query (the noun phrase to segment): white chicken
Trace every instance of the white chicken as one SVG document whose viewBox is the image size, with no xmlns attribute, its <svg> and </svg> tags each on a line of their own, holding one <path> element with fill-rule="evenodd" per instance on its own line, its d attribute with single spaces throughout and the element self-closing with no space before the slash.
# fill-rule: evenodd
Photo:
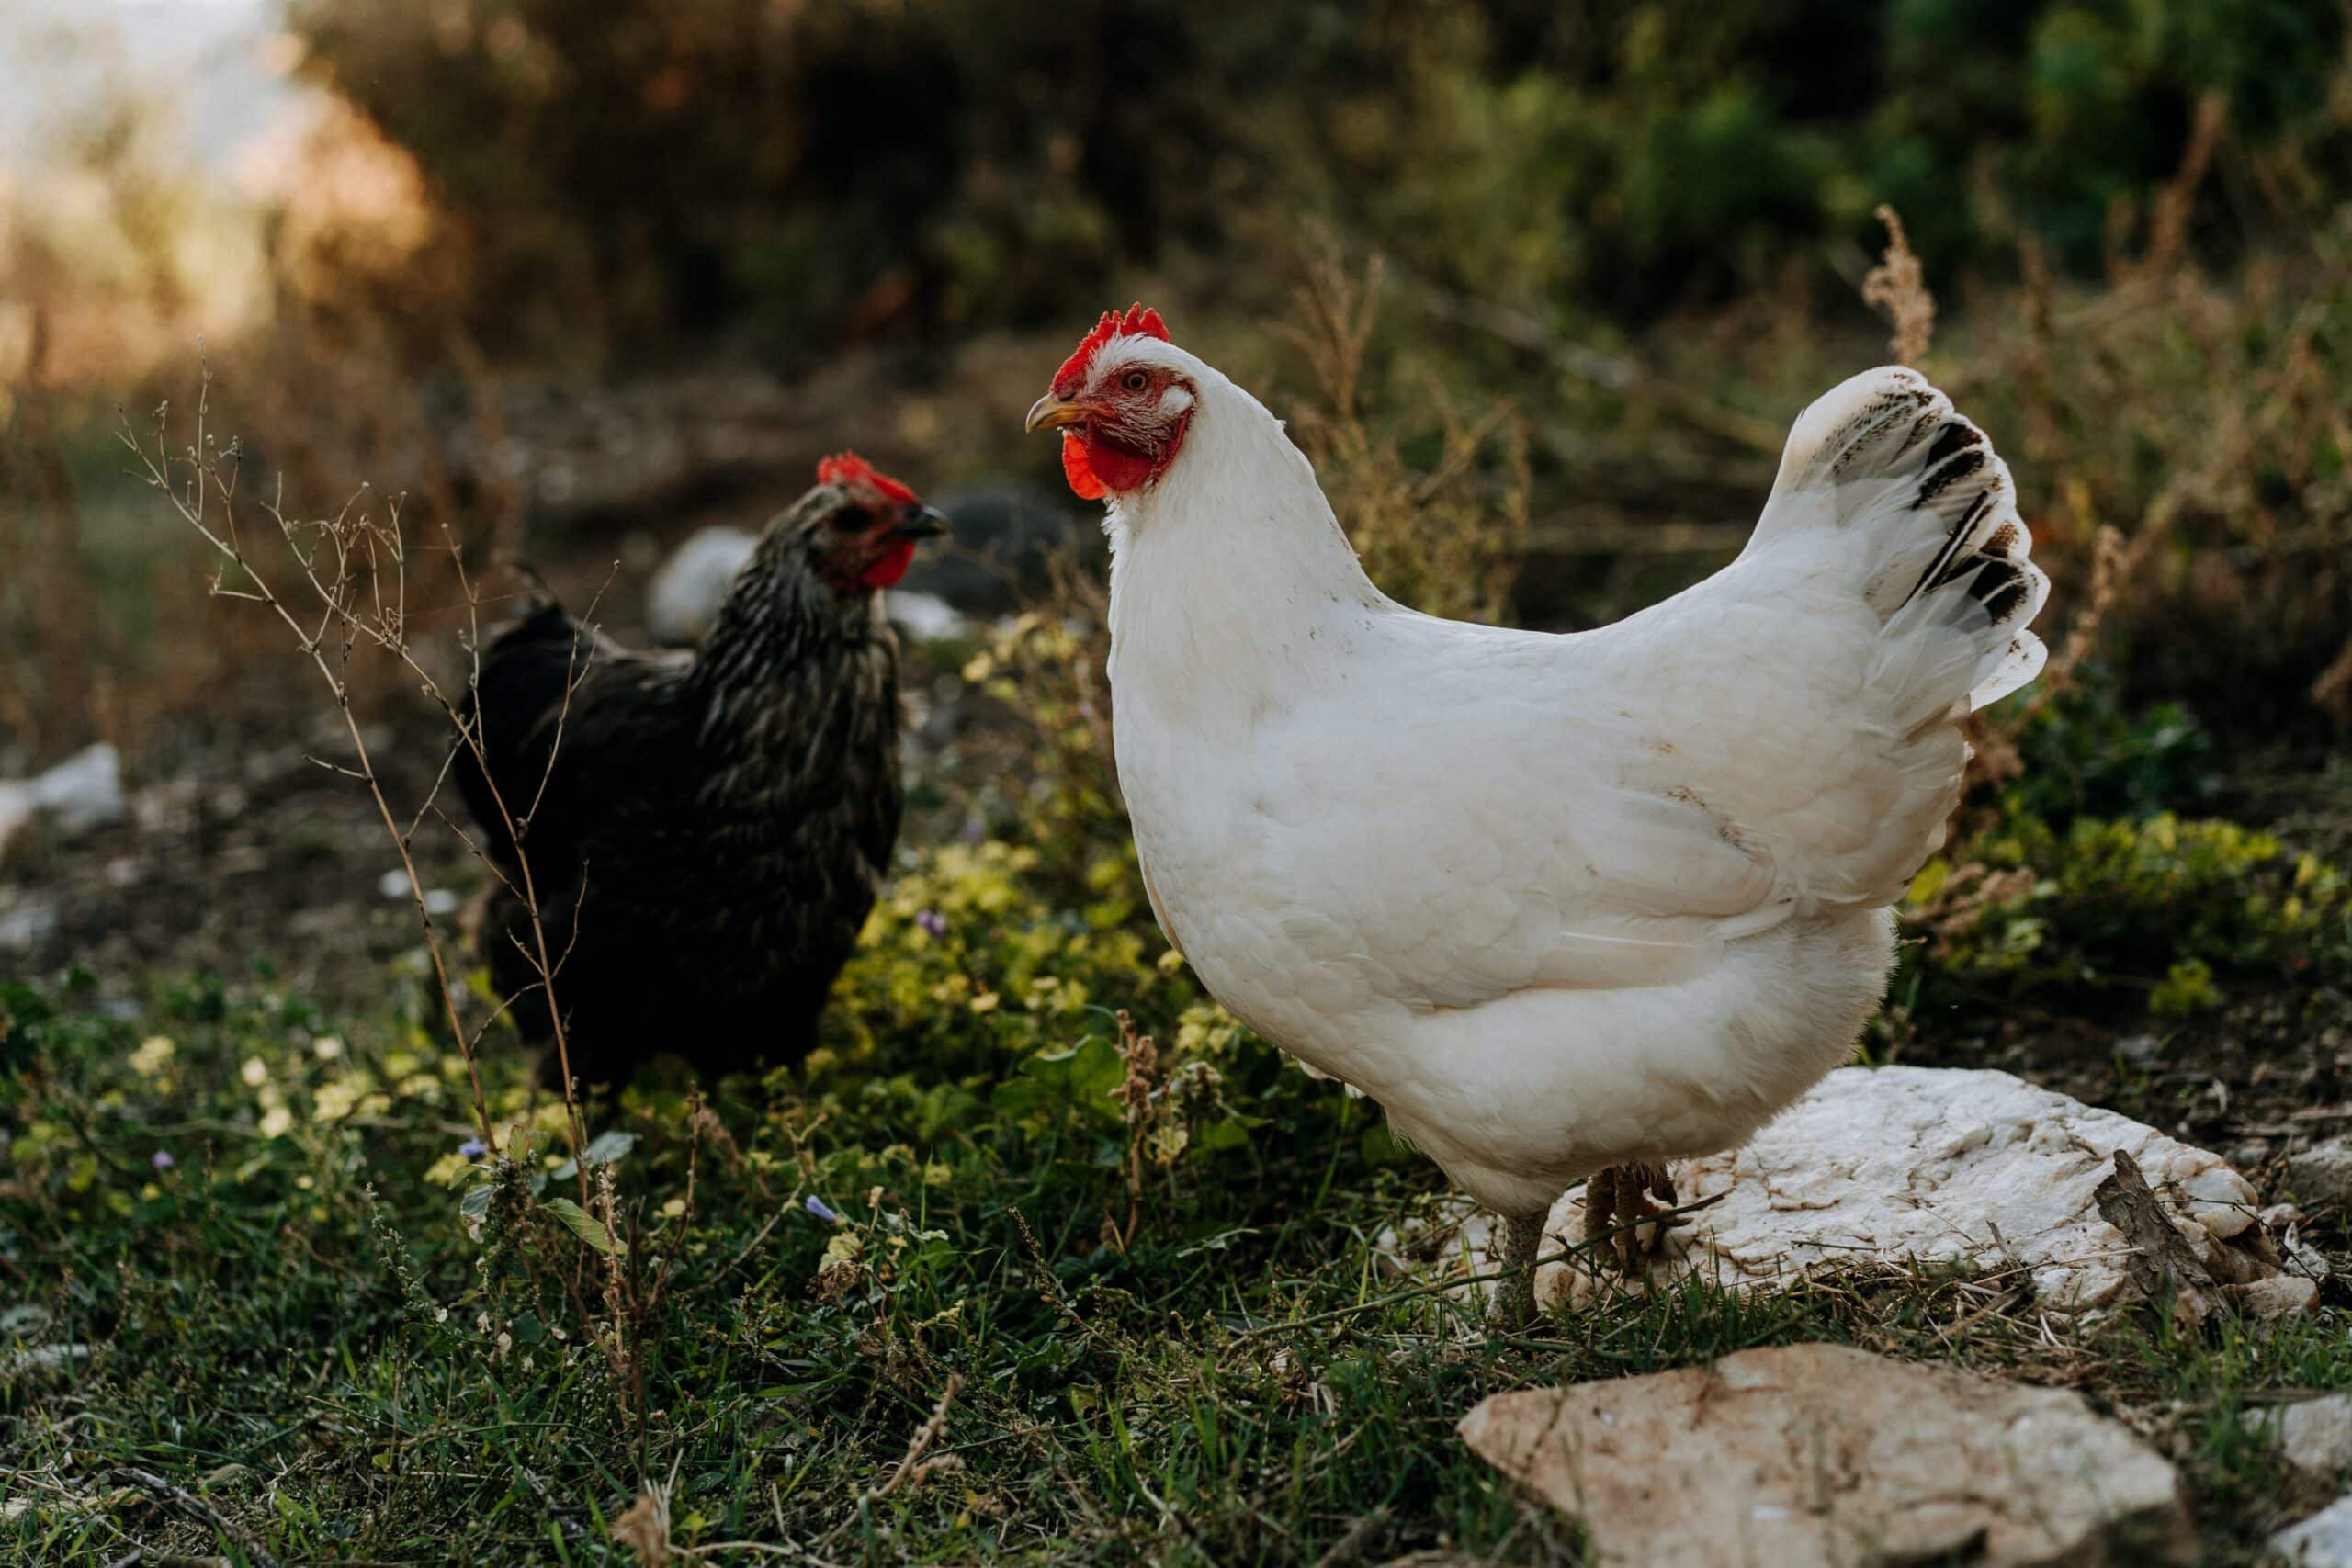
<svg viewBox="0 0 2352 1568">
<path fill-rule="evenodd" d="M 2006 467 L 1981 432 L 1915 371 L 1881 367 L 1840 384 L 1799 417 L 1753 538 L 1730 567 L 1667 601 L 1605 628 L 1558 636 L 1444 621 L 1395 604 L 1368 581 L 1303 455 L 1254 397 L 1169 340 L 1157 312 L 1106 314 L 1027 416 L 1029 428 L 1062 431 L 1066 474 L 1080 495 L 1108 497 L 1115 759 L 1152 907 L 1166 934 L 1224 1007 L 1302 1062 L 1376 1099 L 1399 1132 L 1509 1224 L 1503 1315 L 1527 1316 L 1544 1218 L 1557 1196 L 1588 1176 L 1588 1224 L 1641 1229 L 1670 1161 L 1736 1145 L 1848 1056 L 1894 960 L 1893 904 L 1941 839 L 1970 753 L 1960 720 L 2034 678 L 2045 651 L 2027 627 L 2047 595 Z"/>
</svg>

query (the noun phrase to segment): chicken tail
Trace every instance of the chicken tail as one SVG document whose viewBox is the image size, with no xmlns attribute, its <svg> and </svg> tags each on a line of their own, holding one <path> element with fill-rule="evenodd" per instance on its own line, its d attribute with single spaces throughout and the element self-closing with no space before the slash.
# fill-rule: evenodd
<svg viewBox="0 0 2352 1568">
<path fill-rule="evenodd" d="M 1862 536 L 1863 596 L 1884 624 L 1868 680 L 1886 698 L 1904 734 L 1963 716 L 2029 683 L 2042 668 L 2047 651 L 2028 626 L 2047 598 L 2050 580 L 2030 558 L 2031 537 L 2016 509 L 2014 481 L 1986 436 L 1923 377 L 1907 367 L 1887 367 L 1857 375 L 1814 402 L 1793 427 L 1771 496 L 1749 547 L 1758 550 L 1794 532 L 1828 527 Z"/>
</svg>

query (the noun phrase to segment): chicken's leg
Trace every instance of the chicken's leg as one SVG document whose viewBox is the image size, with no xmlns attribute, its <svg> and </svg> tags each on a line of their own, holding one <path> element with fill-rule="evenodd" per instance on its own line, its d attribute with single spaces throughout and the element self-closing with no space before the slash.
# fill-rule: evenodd
<svg viewBox="0 0 2352 1568">
<path fill-rule="evenodd" d="M 1504 1216 L 1505 1228 L 1501 1274 L 1489 1305 L 1488 1325 L 1490 1331 L 1508 1334 L 1525 1330 L 1540 1316 L 1535 1292 L 1536 1265 L 1549 1211 L 1539 1210 Z"/>
<path fill-rule="evenodd" d="M 1667 1230 L 1677 1220 L 1653 1218 L 1679 1203 L 1678 1194 L 1668 1168 L 1663 1164 L 1629 1164 L 1604 1168 L 1589 1179 L 1585 1198 L 1585 1240 L 1589 1244 L 1606 1237 L 1622 1266 L 1631 1271 L 1638 1258 L 1662 1247 Z"/>
</svg>

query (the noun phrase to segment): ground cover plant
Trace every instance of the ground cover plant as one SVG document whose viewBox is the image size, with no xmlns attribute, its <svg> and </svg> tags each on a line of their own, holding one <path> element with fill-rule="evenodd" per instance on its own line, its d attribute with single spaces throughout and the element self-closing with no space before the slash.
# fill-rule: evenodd
<svg viewBox="0 0 2352 1568">
<path fill-rule="evenodd" d="M 1444 1201 L 1442 1179 L 1367 1102 L 1299 1071 L 1213 1003 L 1154 925 L 1112 770 L 1100 564 L 1059 559 L 1021 606 L 910 652 L 910 819 L 887 887 L 807 1063 L 699 1084 L 673 1070 L 581 1100 L 544 1090 L 455 927 L 491 874 L 433 808 L 474 637 L 505 605 L 513 554 L 625 631 L 657 550 L 705 521 L 760 522 L 771 476 L 873 432 L 925 480 L 1053 478 L 1049 450 L 1012 446 L 1024 402 L 1112 282 L 1156 299 L 1291 420 L 1383 585 L 1432 613 L 1567 628 L 1624 614 L 1736 553 L 1803 400 L 1877 357 L 1916 362 L 2000 441 L 2052 577 L 2050 674 L 1978 722 L 1978 782 L 1905 903 L 1905 956 L 1862 1061 L 2007 1068 L 2226 1155 L 2342 1269 L 2344 1214 L 2287 1162 L 2352 1119 L 2352 219 L 2337 162 L 2352 116 L 2341 19 L 2284 7 L 2242 36 L 2210 8 L 2040 7 L 1995 26 L 1966 6 L 1886 6 L 1849 52 L 1796 51 L 1779 15 L 1605 6 L 1587 27 L 1514 7 L 1388 7 L 1352 32 L 1296 6 L 1228 35 L 1158 6 L 1071 22 L 1040 66 L 1002 17 L 890 10 L 870 36 L 808 8 L 739 52 L 721 12 L 615 28 L 539 4 L 291 6 L 308 74 L 350 90 L 326 135 L 418 209 L 277 215 L 267 322 L 240 342 L 189 344 L 205 274 L 164 254 L 170 200 L 128 123 L 90 162 L 137 277 L 70 286 L 66 231 L 26 219 L 6 254 L 41 328 L 28 366 L 0 318 L 0 773 L 112 739 L 129 757 L 131 812 L 88 831 L 37 821 L 0 850 L 0 1552 L 26 1562 L 1577 1562 L 1579 1540 L 1459 1445 L 1453 1423 L 1491 1392 L 1700 1364 L 1743 1348 L 1818 1339 L 2084 1392 L 2180 1465 L 2207 1560 L 2237 1563 L 2338 1489 L 2286 1480 L 2265 1416 L 2301 1391 L 2352 1392 L 2344 1291 L 2286 1323 L 2051 1318 L 2012 1280 L 1874 1264 L 1754 1295 L 1693 1282 L 1603 1297 L 1519 1337 L 1488 1335 L 1473 1295 L 1400 1268 L 1384 1236 Z M 859 119 L 808 83 L 944 104 L 847 179 Z M 77 378 L 66 367 L 118 315 L 162 344 Z M 637 144 L 684 172 L 615 226 Z M 587 371 L 725 367 L 606 401 Z M 243 599 L 243 551 L 296 620 Z M 251 524 L 221 559 L 220 484 Z M 1137 59 L 1186 64 L 1122 98 Z M 749 145 L 729 125 L 788 96 Z"/>
</svg>

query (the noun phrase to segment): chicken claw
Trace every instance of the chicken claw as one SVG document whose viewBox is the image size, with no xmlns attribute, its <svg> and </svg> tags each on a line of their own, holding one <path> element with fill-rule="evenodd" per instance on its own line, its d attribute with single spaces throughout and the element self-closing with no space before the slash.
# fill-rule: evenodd
<svg viewBox="0 0 2352 1568">
<path fill-rule="evenodd" d="M 1627 1272 L 1635 1269 L 1638 1260 L 1662 1249 L 1668 1228 L 1687 1222 L 1687 1216 L 1662 1215 L 1679 1202 L 1669 1168 L 1663 1164 L 1629 1164 L 1604 1168 L 1589 1179 L 1585 1196 L 1585 1241 L 1589 1244 L 1607 1237 L 1610 1250 Z"/>
<path fill-rule="evenodd" d="M 1542 1316 L 1535 1292 L 1536 1266 L 1549 1212 L 1538 1209 L 1528 1213 L 1506 1216 L 1501 1273 L 1489 1303 L 1487 1325 L 1490 1332 L 1504 1335 L 1524 1332 Z"/>
</svg>

